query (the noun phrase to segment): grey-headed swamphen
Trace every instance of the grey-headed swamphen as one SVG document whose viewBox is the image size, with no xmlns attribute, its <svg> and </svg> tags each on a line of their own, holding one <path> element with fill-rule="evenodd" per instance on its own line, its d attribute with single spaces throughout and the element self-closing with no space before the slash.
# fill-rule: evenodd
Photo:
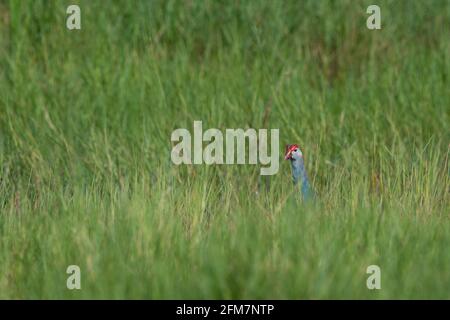
<svg viewBox="0 0 450 320">
<path fill-rule="evenodd" d="M 304 201 L 310 200 L 315 196 L 311 188 L 304 164 L 304 158 L 302 152 L 297 144 L 291 144 L 286 146 L 285 160 L 290 160 L 291 164 L 292 171 L 292 175 L 294 186 L 298 186 L 297 185 L 300 179 L 301 185 L 301 195 Z"/>
</svg>

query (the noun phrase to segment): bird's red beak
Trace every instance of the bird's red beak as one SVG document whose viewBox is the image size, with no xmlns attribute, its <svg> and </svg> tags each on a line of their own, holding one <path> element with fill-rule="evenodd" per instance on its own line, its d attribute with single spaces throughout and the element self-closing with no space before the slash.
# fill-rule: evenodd
<svg viewBox="0 0 450 320">
<path fill-rule="evenodd" d="M 288 160 L 291 159 L 291 152 L 293 151 L 288 151 L 285 155 L 284 160 Z"/>
<path fill-rule="evenodd" d="M 284 159 L 286 160 L 290 160 L 292 155 L 292 152 L 299 147 L 295 144 L 289 145 L 290 144 L 286 145 L 285 154 L 285 155 Z"/>
</svg>

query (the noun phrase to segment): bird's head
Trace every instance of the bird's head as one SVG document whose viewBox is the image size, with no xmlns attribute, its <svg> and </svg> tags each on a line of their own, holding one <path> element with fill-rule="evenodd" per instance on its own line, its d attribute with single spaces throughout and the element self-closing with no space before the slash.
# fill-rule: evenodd
<svg viewBox="0 0 450 320">
<path fill-rule="evenodd" d="M 303 159 L 303 154 L 298 145 L 296 144 L 288 144 L 287 146 L 286 144 L 285 156 L 285 160 L 292 160 L 290 161 L 296 160 Z"/>
</svg>

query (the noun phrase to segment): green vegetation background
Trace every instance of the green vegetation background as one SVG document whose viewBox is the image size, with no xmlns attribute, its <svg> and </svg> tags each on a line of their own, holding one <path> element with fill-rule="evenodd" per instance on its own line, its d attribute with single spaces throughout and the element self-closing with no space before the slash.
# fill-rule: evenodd
<svg viewBox="0 0 450 320">
<path fill-rule="evenodd" d="M 0 298 L 367 298 L 450 298 L 450 201 L 449 196 L 450 90 L 450 1 L 377 1 L 382 13 L 382 30 L 370 31 L 366 27 L 368 1 L 260 1 L 136 1 L 0 0 Z M 202 120 L 205 128 L 280 128 L 280 150 L 285 143 L 299 143 L 305 151 L 308 171 L 318 198 L 311 207 L 298 201 L 291 184 L 289 164 L 281 161 L 279 174 L 260 180 L 258 166 L 173 166 L 170 161 L 170 134 L 176 127 L 192 128 L 193 120 Z M 383 289 L 371 291 L 366 288 L 366 267 L 373 264 L 381 266 Z M 66 8 L 75 2 L 81 6 L 82 30 L 66 30 Z M 66 289 L 66 267 L 72 264 L 81 266 L 82 291 Z"/>
</svg>

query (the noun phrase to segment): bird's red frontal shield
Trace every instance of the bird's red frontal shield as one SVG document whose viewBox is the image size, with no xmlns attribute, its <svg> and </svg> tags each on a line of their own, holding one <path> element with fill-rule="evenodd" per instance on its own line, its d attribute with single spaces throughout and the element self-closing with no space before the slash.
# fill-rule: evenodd
<svg viewBox="0 0 450 320">
<path fill-rule="evenodd" d="M 286 145 L 285 154 L 285 158 L 284 156 L 285 160 L 286 160 L 290 159 L 291 155 L 291 153 L 295 150 L 299 148 L 300 147 L 296 144 L 294 144 L 288 145 L 290 144 Z"/>
</svg>

